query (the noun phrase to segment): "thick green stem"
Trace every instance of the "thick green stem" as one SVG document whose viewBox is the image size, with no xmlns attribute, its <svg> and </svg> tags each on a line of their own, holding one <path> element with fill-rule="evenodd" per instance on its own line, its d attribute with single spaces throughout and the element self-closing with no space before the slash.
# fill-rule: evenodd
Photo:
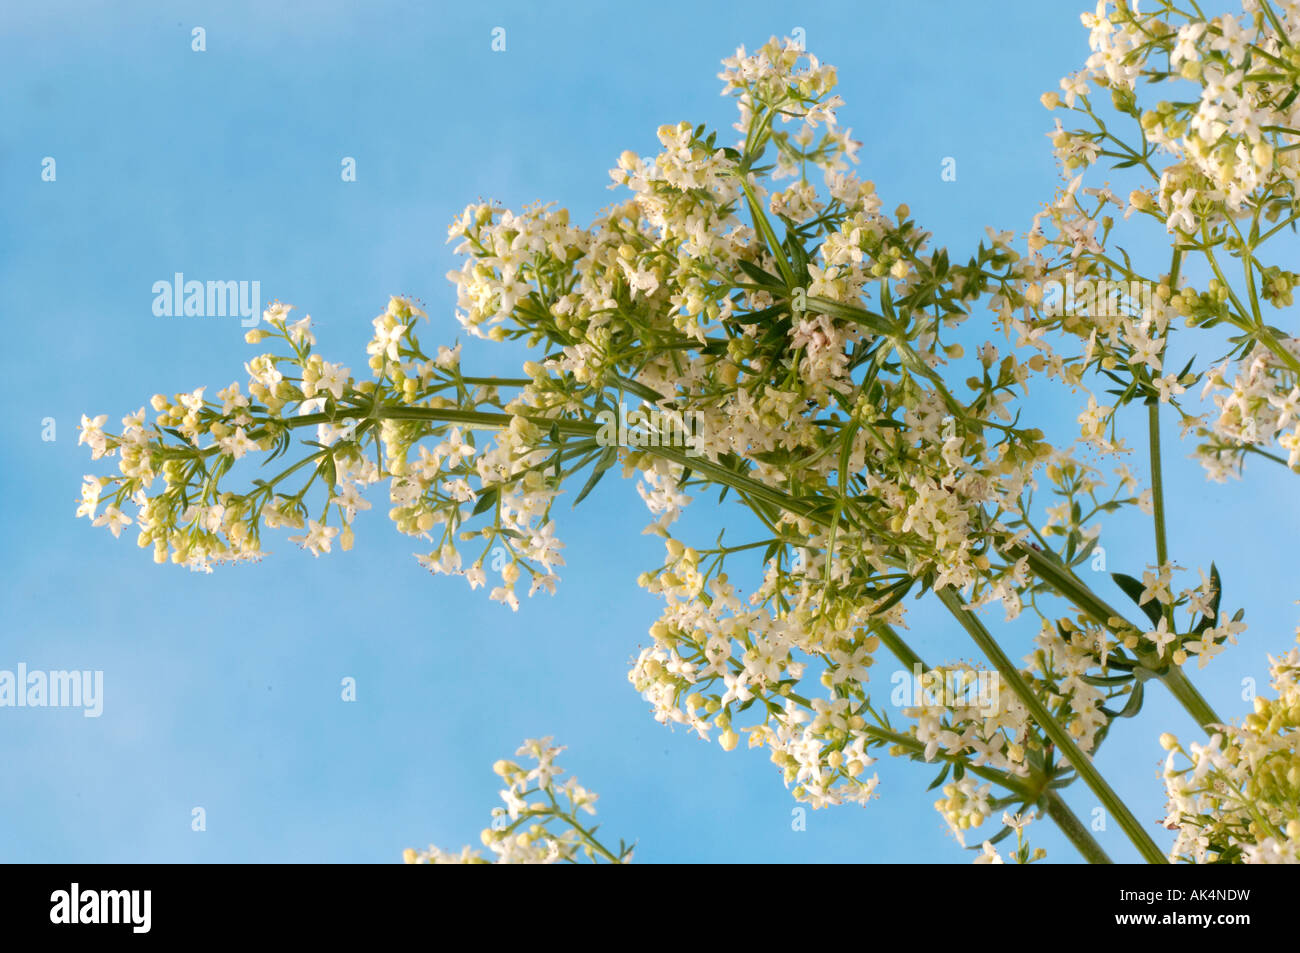
<svg viewBox="0 0 1300 953">
<path fill-rule="evenodd" d="M 1224 723 L 1209 703 L 1201 694 L 1178 666 L 1171 665 L 1168 670 L 1160 679 L 1188 713 L 1192 715 L 1207 733 L 1212 733 L 1211 726 L 1220 725 Z"/>
<path fill-rule="evenodd" d="M 1066 729 L 1055 719 L 985 627 L 963 604 L 956 592 L 949 588 L 937 590 L 937 595 L 992 663 L 1001 677 L 1026 707 L 1033 719 L 1067 759 L 1112 816 L 1116 818 L 1144 859 L 1150 863 L 1167 863 L 1167 859 L 1128 808 L 1097 770 L 1087 755 L 1080 750 Z"/>
<path fill-rule="evenodd" d="M 1112 864 L 1112 860 L 1086 827 L 1066 804 L 1057 791 L 1049 790 L 1045 796 L 1047 813 L 1090 864 Z"/>
<path fill-rule="evenodd" d="M 1167 542 L 1160 441 L 1159 406 L 1158 401 L 1151 401 L 1148 406 L 1149 438 L 1156 553 L 1158 567 L 1164 567 L 1168 562 L 1168 546 Z"/>
<path fill-rule="evenodd" d="M 920 667 L 925 672 L 928 668 L 920 657 L 898 634 L 890 625 L 878 621 L 872 623 L 871 629 L 875 633 L 898 660 L 910 668 Z"/>
</svg>

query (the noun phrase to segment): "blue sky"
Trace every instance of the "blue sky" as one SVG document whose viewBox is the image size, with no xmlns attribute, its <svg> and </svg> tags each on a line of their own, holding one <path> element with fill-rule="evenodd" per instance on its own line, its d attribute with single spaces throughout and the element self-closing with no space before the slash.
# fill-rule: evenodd
<svg viewBox="0 0 1300 953">
<path fill-rule="evenodd" d="M 659 124 L 686 119 L 729 131 L 733 111 L 715 78 L 722 56 L 803 27 L 809 49 L 839 68 L 844 121 L 863 142 L 860 170 L 960 257 L 992 226 L 1022 231 L 1057 182 L 1038 96 L 1088 55 L 1074 3 L 673 3 L 636 8 L 607 3 L 129 4 L 45 2 L 0 10 L 0 184 L 0 305 L 7 412 L 0 416 L 5 533 L 0 538 L 0 668 L 104 670 L 104 715 L 0 708 L 0 861 L 397 861 L 404 846 L 475 844 L 500 787 L 489 766 L 528 737 L 550 734 L 569 748 L 560 762 L 599 794 L 604 831 L 638 841 L 641 861 L 966 861 L 931 807 L 930 768 L 882 759 L 880 798 L 868 807 L 810 812 L 806 831 L 791 830 L 792 800 L 762 753 L 730 753 L 655 724 L 625 676 L 658 606 L 634 581 L 662 552 L 641 530 L 650 519 L 631 483 L 609 479 L 560 525 L 568 565 L 557 596 L 530 600 L 514 615 L 455 580 L 430 578 L 378 507 L 360 518 L 355 549 L 316 560 L 282 540 L 262 565 L 191 575 L 73 517 L 82 473 L 99 472 L 75 438 L 81 413 L 108 413 L 113 424 L 155 393 L 226 386 L 254 353 L 235 318 L 157 318 L 151 286 L 179 272 L 200 280 L 247 280 L 313 314 L 321 354 L 360 368 L 371 319 L 394 292 L 423 298 L 434 324 L 422 341 L 456 339 L 446 226 L 467 202 L 557 200 L 583 221 L 611 200 L 607 172 L 623 148 L 652 153 Z M 1265 501 L 1286 498 L 1285 473 L 1253 473 L 1249 487 L 1207 485 L 1187 451 L 1166 448 L 1170 495 L 1190 502 L 1171 523 L 1171 550 L 1184 566 L 1220 564 L 1229 606 L 1250 606 L 1251 631 L 1197 681 L 1223 713 L 1244 713 L 1240 679 L 1265 677 L 1265 653 L 1289 647 L 1295 612 L 1280 598 L 1296 516 Z M 1099 761 L 1143 822 L 1162 817 L 1158 732 L 1192 728 L 1163 692 L 1153 692 L 1141 717 L 1118 728 Z M 967 655 L 959 632 L 924 603 L 911 615 L 914 643 L 935 663 Z M 1106 532 L 1111 568 L 1137 573 L 1152 559 L 1149 527 L 1133 521 Z M 521 354 L 468 341 L 464 366 L 512 374 Z M 1056 861 L 1074 857 L 1046 822 L 1030 830 Z M 1114 823 L 1097 836 L 1118 860 L 1135 857 Z M 340 701 L 341 678 L 357 679 L 358 701 Z M 1094 800 L 1072 789 L 1069 800 L 1086 818 Z M 342 158 L 356 159 L 357 182 L 340 181 Z M 940 181 L 941 162 L 956 158 L 957 181 Z M 702 502 L 691 526 L 720 523 Z M 491 51 L 492 28 L 506 29 L 506 51 Z M 43 158 L 56 159 L 57 180 L 41 181 Z M 192 808 L 206 811 L 207 830 L 191 831 Z M 193 28 L 206 30 L 206 52 L 191 50 Z M 58 439 L 41 440 L 43 419 L 55 418 Z"/>
</svg>

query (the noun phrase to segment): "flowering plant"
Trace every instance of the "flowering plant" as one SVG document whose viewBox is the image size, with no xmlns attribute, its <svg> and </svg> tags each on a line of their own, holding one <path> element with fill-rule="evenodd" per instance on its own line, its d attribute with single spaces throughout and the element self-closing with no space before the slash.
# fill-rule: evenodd
<svg viewBox="0 0 1300 953">
<path fill-rule="evenodd" d="M 1243 16 L 1206 17 L 1166 1 L 1149 14 L 1122 0 L 1085 15 L 1094 54 L 1043 101 L 1084 126 L 1051 136 L 1066 182 L 1024 237 L 992 231 L 963 259 L 935 247 L 904 204 L 887 213 L 874 185 L 850 171 L 859 145 L 840 124 L 835 70 L 787 39 L 726 59 L 720 77 L 739 110 L 734 143 L 689 122 L 660 127 L 658 155 L 621 154 L 611 176 L 621 198 L 584 228 L 557 206 L 470 205 L 448 231 L 465 263 L 453 273 L 460 326 L 481 339 L 524 342 L 535 354 L 517 379 L 465 374 L 458 347 L 421 345 L 417 302 L 395 297 L 374 321 L 365 377 L 318 355 L 310 321 L 273 302 L 247 340 L 277 346 L 247 362 L 247 384 L 154 398 L 109 434 L 106 415 L 82 421 L 93 458 L 117 456 L 118 474 L 86 477 L 79 513 L 117 534 L 130 524 L 156 559 L 199 569 L 261 558 L 265 531 L 283 529 L 313 555 L 353 546 L 353 523 L 370 487 L 385 482 L 397 531 L 421 541 L 420 563 L 518 609 L 520 588 L 554 590 L 563 561 L 552 508 L 567 488 L 578 502 L 615 466 L 636 479 L 665 554 L 638 582 L 664 604 L 628 676 L 657 719 L 730 749 L 764 746 L 795 798 L 816 808 L 873 799 L 880 752 L 938 765 L 936 809 L 960 843 L 1000 812 L 1001 830 L 978 837 L 979 862 L 1001 862 L 996 844 L 1016 833 L 1015 862 L 1039 859 L 1023 837 L 1026 823 L 1044 812 L 1090 862 L 1109 859 L 1060 793 L 1082 780 L 1148 862 L 1168 859 L 1091 760 L 1118 720 L 1138 714 L 1148 682 L 1159 682 L 1212 737 L 1205 746 L 1164 738 L 1175 859 L 1296 862 L 1300 843 L 1300 755 L 1296 750 L 1295 650 L 1274 669 L 1279 697 L 1233 728 L 1213 711 L 1183 671 L 1193 657 L 1201 668 L 1244 630 L 1243 613 L 1228 614 L 1216 566 L 1184 588 L 1167 547 L 1160 418 L 1176 413 L 1213 479 L 1240 472 L 1249 457 L 1300 465 L 1300 342 L 1268 322 L 1300 279 L 1263 248 L 1297 220 L 1300 2 L 1245 0 Z M 487 830 L 483 842 L 503 860 L 627 859 L 597 842 L 576 817 L 594 798 L 572 782 L 554 794 L 550 740 L 526 744 L 539 768 L 500 763 L 509 826 Z M 1100 519 L 1131 507 L 1151 516 L 1155 563 L 1112 576 L 1132 605 L 1116 607 L 1079 570 L 1099 558 Z M 929 594 L 945 608 L 985 661 L 931 666 L 906 635 L 907 597 Z M 712 544 L 681 540 L 672 525 L 707 490 L 738 503 L 738 522 Z M 1120 411 L 1143 403 L 1152 482 L 1146 490 L 1122 463 L 1108 485 L 1097 462 L 1127 453 Z M 891 718 L 868 678 L 881 649 L 918 674 L 923 690 Z M 1119 243 L 1132 215 L 1158 222 L 1169 270 L 1148 275 Z M 979 611 L 997 602 L 1009 621 L 1027 613 L 1038 629 L 1032 653 L 1015 662 Z M 1082 407 L 1076 431 L 1058 440 L 1030 386 L 1067 393 Z M 311 436 L 280 473 L 238 484 L 247 458 L 288 456 L 301 431 Z M 1139 180 L 1126 198 L 1085 181 L 1106 158 Z M 1222 355 L 1172 369 L 1175 329 Z M 1215 412 L 1198 416 L 1188 397 L 1199 383 Z M 1200 291 L 1190 282 L 1194 259 L 1214 274 Z M 1163 83 L 1178 100 L 1143 103 Z M 621 422 L 628 399 L 648 410 Z M 448 860 L 436 848 L 407 860 Z"/>
<path fill-rule="evenodd" d="M 555 764 L 555 757 L 565 749 L 551 745 L 551 737 L 527 740 L 516 753 L 534 759 L 536 766 L 527 770 L 514 762 L 499 760 L 492 768 L 508 785 L 500 794 L 506 806 L 492 809 L 492 825 L 482 831 L 481 842 L 495 854 L 495 863 L 576 863 L 585 858 L 594 863 L 625 863 L 631 860 L 632 848 L 621 841 L 617 850 L 606 847 L 596 838 L 596 828 L 585 828 L 579 812 L 594 815 L 597 795 L 580 786 L 572 776 L 558 785 L 555 778 L 564 771 Z M 480 853 L 467 846 L 455 854 L 432 846 L 427 850 L 406 849 L 404 859 L 407 864 L 489 863 Z M 525 798 L 540 794 L 543 799 L 529 803 Z"/>
</svg>

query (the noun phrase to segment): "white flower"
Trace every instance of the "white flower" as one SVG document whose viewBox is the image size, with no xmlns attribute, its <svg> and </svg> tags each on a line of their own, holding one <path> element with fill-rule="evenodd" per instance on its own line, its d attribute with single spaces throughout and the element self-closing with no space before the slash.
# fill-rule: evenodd
<svg viewBox="0 0 1300 953">
<path fill-rule="evenodd" d="M 323 363 L 316 381 L 316 388 L 329 391 L 336 400 L 341 399 L 350 376 L 349 369 L 339 364 Z"/>
<path fill-rule="evenodd" d="M 330 552 L 332 539 L 339 533 L 338 528 L 325 525 L 309 519 L 308 524 L 308 531 L 305 535 L 289 536 L 290 541 L 298 543 L 317 557 L 323 552 Z"/>
<path fill-rule="evenodd" d="M 109 505 L 104 512 L 93 521 L 94 527 L 107 526 L 115 537 L 119 537 L 122 528 L 134 522 L 116 507 Z"/>
<path fill-rule="evenodd" d="M 1196 190 L 1190 189 L 1174 191 L 1170 197 L 1172 208 L 1167 219 L 1167 230 L 1171 232 L 1178 230 L 1188 234 L 1195 233 L 1199 227 L 1190 206 L 1197 196 Z"/>
<path fill-rule="evenodd" d="M 1144 636 L 1154 644 L 1160 657 L 1164 657 L 1166 653 L 1166 647 L 1178 639 L 1178 634 L 1168 630 L 1167 619 L 1162 616 L 1156 629 L 1145 632 Z"/>
</svg>

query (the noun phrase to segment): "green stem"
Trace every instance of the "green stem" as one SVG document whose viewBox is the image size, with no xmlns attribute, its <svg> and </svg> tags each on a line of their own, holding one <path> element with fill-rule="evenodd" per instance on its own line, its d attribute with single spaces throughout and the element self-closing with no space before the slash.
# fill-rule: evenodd
<svg viewBox="0 0 1300 953">
<path fill-rule="evenodd" d="M 1224 724 L 1223 719 L 1219 717 L 1210 704 L 1200 693 L 1179 667 L 1171 664 L 1166 673 L 1160 676 L 1161 680 L 1183 707 L 1207 733 L 1211 733 L 1211 726 Z"/>
<path fill-rule="evenodd" d="M 1105 851 L 1055 790 L 1049 790 L 1045 796 L 1047 813 L 1070 841 L 1080 852 L 1090 864 L 1112 864 L 1113 862 Z"/>
<path fill-rule="evenodd" d="M 1158 568 L 1168 564 L 1168 554 L 1160 441 L 1159 402 L 1153 401 L 1148 404 L 1149 437 L 1156 552 Z"/>
<path fill-rule="evenodd" d="M 892 627 L 885 623 L 876 621 L 872 623 L 871 628 L 896 658 L 910 669 L 914 669 L 918 666 L 925 672 L 928 668 L 920 657 L 898 634 Z"/>
<path fill-rule="evenodd" d="M 1300 361 L 1290 351 L 1286 349 L 1266 325 L 1260 323 L 1252 332 L 1258 340 L 1262 343 L 1289 367 L 1293 372 L 1300 373 Z"/>
</svg>

